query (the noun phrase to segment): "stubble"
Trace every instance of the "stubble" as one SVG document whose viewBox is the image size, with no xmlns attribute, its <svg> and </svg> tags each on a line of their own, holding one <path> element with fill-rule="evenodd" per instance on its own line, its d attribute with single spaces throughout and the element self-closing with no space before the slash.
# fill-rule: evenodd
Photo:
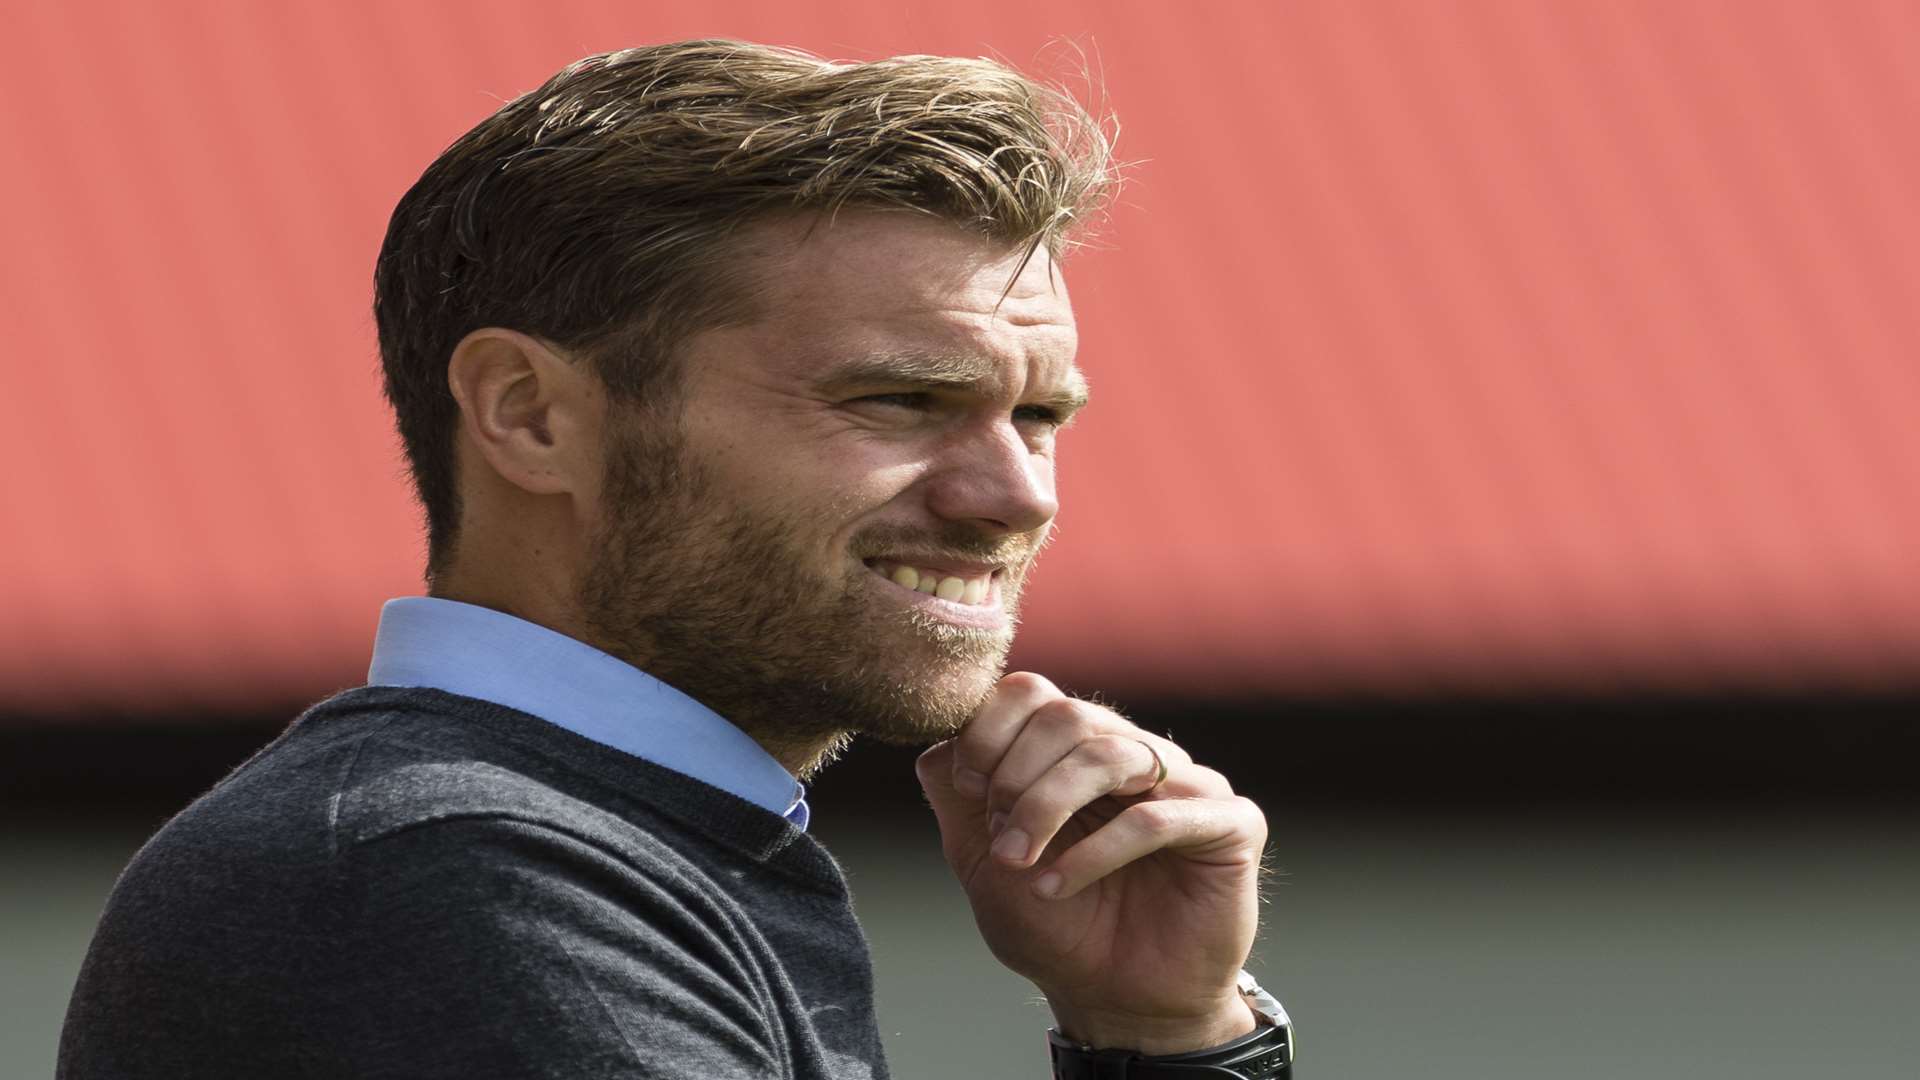
<svg viewBox="0 0 1920 1080">
<path fill-rule="evenodd" d="M 1038 547 L 1034 537 L 989 537 L 955 522 L 930 534 L 893 525 L 858 533 L 842 573 L 823 578 L 790 538 L 817 524 L 750 512 L 736 502 L 670 432 L 678 425 L 653 416 L 648 424 L 610 421 L 605 489 L 606 518 L 593 538 L 576 599 L 593 644 L 695 698 L 751 735 L 803 778 L 831 760 L 856 733 L 895 743 L 926 744 L 948 736 L 980 708 L 1004 668 L 1022 582 Z M 879 601 L 874 590 L 890 587 L 854 560 L 901 549 L 939 552 L 1008 565 L 999 587 L 1009 620 L 1003 631 L 957 626 L 904 604 Z"/>
</svg>

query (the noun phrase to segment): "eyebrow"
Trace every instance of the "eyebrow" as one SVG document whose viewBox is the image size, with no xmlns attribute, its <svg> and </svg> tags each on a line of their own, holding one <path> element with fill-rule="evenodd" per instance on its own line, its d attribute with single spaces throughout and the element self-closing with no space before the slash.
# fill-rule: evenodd
<svg viewBox="0 0 1920 1080">
<path fill-rule="evenodd" d="M 996 375 L 996 365 L 990 360 L 975 354 L 949 353 L 899 352 L 863 355 L 839 361 L 820 377 L 816 385 L 826 393 L 845 392 L 868 386 L 914 386 L 934 390 L 978 390 Z M 1090 387 L 1082 371 L 1070 365 L 1066 379 L 1058 389 L 1030 400 L 1066 415 L 1083 408 L 1090 399 Z"/>
</svg>

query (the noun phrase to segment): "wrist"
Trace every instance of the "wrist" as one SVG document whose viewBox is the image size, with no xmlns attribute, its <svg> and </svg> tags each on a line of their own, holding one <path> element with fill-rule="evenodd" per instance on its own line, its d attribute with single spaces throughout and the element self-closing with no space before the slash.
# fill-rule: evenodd
<svg viewBox="0 0 1920 1080">
<path fill-rule="evenodd" d="M 1058 1032 L 1068 1040 L 1097 1050 L 1122 1049 L 1149 1056 L 1180 1054 L 1219 1046 L 1250 1034 L 1259 1026 L 1254 1011 L 1232 990 L 1228 997 L 1209 1010 L 1184 1017 L 1146 1016 L 1111 1010 L 1079 1009 L 1063 1003 L 1052 1004 Z"/>
</svg>

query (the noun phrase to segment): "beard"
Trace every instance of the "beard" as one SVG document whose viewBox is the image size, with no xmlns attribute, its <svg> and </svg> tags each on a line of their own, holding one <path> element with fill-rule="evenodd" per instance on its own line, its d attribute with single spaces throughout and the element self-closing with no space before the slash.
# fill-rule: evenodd
<svg viewBox="0 0 1920 1080">
<path fill-rule="evenodd" d="M 1019 592 L 1044 536 L 995 536 L 956 522 L 925 529 L 879 524 L 856 533 L 838 570 L 817 569 L 819 554 L 794 540 L 821 528 L 827 507 L 761 511 L 733 502 L 678 438 L 656 434 L 677 427 L 674 422 L 620 423 L 610 416 L 603 521 L 593 536 L 575 598 L 594 645 L 687 694 L 735 724 L 805 778 L 834 757 L 856 733 L 899 744 L 924 745 L 949 736 L 977 712 L 1002 674 L 1017 618 Z M 1000 597 L 1009 618 L 1000 630 L 954 625 L 880 594 L 893 588 L 860 560 L 904 549 L 1003 564 Z"/>
</svg>

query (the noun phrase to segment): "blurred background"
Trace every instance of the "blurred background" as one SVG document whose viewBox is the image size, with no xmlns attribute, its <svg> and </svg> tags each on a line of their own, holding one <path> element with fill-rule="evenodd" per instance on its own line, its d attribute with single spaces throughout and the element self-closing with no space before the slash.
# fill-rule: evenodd
<svg viewBox="0 0 1920 1080">
<path fill-rule="evenodd" d="M 1297 1018 L 1306 1077 L 1912 1077 L 1920 1060 L 1920 782 L 1920 25 L 1911 2 L 1031 3 L 451 3 L 9 1 L 0 53 L 0 300 L 6 314 L 0 565 L 0 1076 L 48 1076 L 68 992 L 113 876 L 147 834 L 317 699 L 361 681 L 381 600 L 418 591 L 424 543 L 382 399 L 370 309 L 371 267 L 392 205 L 442 147 L 506 100 L 586 52 L 701 35 L 749 38 L 854 59 L 909 52 L 991 55 L 1105 101 L 1133 175 L 1097 246 L 1068 265 L 1097 403 L 1064 443 L 1062 531 L 1035 584 L 1016 663 L 1104 697 L 1218 765 L 1268 809 L 1277 872 L 1255 965 Z M 1044 1008 L 986 955 L 947 876 L 904 752 L 864 746 L 816 786 L 816 829 L 845 860 L 874 943 L 892 1068 L 901 1077 L 1044 1076 Z"/>
</svg>

